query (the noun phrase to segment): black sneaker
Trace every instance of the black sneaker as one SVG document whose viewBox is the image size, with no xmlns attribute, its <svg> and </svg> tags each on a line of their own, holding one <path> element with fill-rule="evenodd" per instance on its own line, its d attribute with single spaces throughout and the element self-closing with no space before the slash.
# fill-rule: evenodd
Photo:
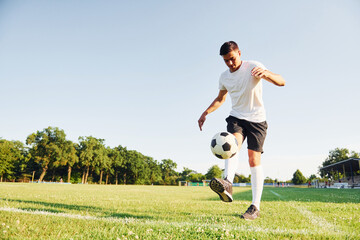
<svg viewBox="0 0 360 240">
<path fill-rule="evenodd" d="M 233 201 L 232 194 L 232 183 L 226 179 L 222 180 L 224 179 L 213 178 L 210 182 L 210 188 L 219 195 L 220 199 L 225 202 L 231 202 Z"/>
<path fill-rule="evenodd" d="M 260 212 L 256 207 L 255 205 L 251 205 L 244 214 L 241 215 L 241 218 L 248 220 L 253 220 L 259 217 L 260 217 Z"/>
</svg>

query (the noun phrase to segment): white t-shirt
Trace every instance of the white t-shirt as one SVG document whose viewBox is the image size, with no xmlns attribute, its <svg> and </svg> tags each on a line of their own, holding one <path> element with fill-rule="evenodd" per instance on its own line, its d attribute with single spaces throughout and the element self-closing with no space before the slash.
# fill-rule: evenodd
<svg viewBox="0 0 360 240">
<path fill-rule="evenodd" d="M 254 67 L 260 67 L 266 69 L 264 65 L 259 62 L 253 61 L 243 61 L 239 69 L 235 72 L 231 73 L 229 69 L 221 74 L 219 81 L 219 90 L 227 90 L 231 98 L 232 104 L 232 110 L 229 114 L 239 119 L 243 119 L 252 122 L 262 122 L 266 120 L 266 114 L 263 102 L 262 95 L 262 83 L 261 78 L 258 78 L 251 76 L 251 72 Z"/>
</svg>

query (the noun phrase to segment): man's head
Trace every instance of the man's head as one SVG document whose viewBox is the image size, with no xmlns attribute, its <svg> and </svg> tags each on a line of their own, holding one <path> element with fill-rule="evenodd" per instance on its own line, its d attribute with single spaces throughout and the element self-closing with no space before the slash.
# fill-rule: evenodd
<svg viewBox="0 0 360 240">
<path fill-rule="evenodd" d="M 233 41 L 228 41 L 230 42 L 226 42 L 221 46 L 220 50 L 220 54 L 223 58 L 225 62 L 225 63 L 229 68 L 231 72 L 238 70 L 241 65 L 241 61 L 240 59 L 241 53 L 239 49 L 237 44 Z"/>
</svg>

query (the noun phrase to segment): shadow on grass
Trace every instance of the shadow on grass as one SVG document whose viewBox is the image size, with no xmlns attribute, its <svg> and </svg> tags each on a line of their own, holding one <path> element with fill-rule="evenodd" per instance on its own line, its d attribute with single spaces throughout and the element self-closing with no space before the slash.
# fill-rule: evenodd
<svg viewBox="0 0 360 240">
<path fill-rule="evenodd" d="M 360 203 L 360 190 L 356 189 L 326 189 L 304 188 L 298 188 L 294 187 L 284 188 L 264 187 L 264 188 L 261 200 L 264 201 L 288 201 L 311 202 L 318 202 L 341 203 Z M 235 187 L 233 197 L 234 201 L 252 201 L 252 194 L 251 187 L 247 190 L 242 189 L 242 191 L 238 192 Z M 219 201 L 219 197 L 217 196 L 207 200 L 214 201 Z"/>
<path fill-rule="evenodd" d="M 25 211 L 32 211 L 32 212 L 36 211 L 40 211 L 52 213 L 63 213 L 65 212 L 60 210 L 54 209 L 41 209 L 29 207 L 21 207 L 17 208 Z"/>
<path fill-rule="evenodd" d="M 27 211 L 41 211 L 55 213 L 66 213 L 66 211 L 63 211 L 64 209 L 71 210 L 83 211 L 96 213 L 100 213 L 102 217 L 123 218 L 147 219 L 151 219 L 154 217 L 143 215 L 137 215 L 126 213 L 118 213 L 111 211 L 98 207 L 92 206 L 78 205 L 58 203 L 54 203 L 39 201 L 30 200 L 12 199 L 4 198 L 0 198 L 0 202 L 3 201 L 23 203 L 39 205 L 39 208 L 33 207 L 20 207 L 18 208 Z"/>
<path fill-rule="evenodd" d="M 56 209 L 66 209 L 70 210 L 87 211 L 99 211 L 103 209 L 101 208 L 90 206 L 78 205 L 74 205 L 59 203 L 54 203 L 39 201 L 30 200 L 12 199 L 4 198 L 0 200 L 11 202 L 15 202 L 22 203 L 39 205 Z"/>
<path fill-rule="evenodd" d="M 105 217 L 120 218 L 128 218 L 145 219 L 152 219 L 154 218 L 150 216 L 146 216 L 140 215 L 141 216 L 125 213 L 112 213 L 108 215 Z"/>
</svg>

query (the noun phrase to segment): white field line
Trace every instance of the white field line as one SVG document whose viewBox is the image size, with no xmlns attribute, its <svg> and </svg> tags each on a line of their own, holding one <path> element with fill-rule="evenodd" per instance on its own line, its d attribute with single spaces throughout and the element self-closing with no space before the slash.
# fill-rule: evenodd
<svg viewBox="0 0 360 240">
<path fill-rule="evenodd" d="M 77 214 L 61 213 L 56 213 L 44 211 L 36 210 L 26 210 L 8 207 L 0 207 L 0 212 L 9 212 L 25 214 L 38 215 L 50 216 L 67 218 L 84 220 L 88 220 L 103 221 L 115 223 L 124 223 L 128 224 L 130 223 L 148 225 L 169 225 L 174 226 L 179 228 L 190 227 L 196 227 L 200 231 L 203 229 L 211 229 L 217 231 L 222 231 L 227 232 L 231 234 L 231 231 L 251 231 L 264 233 L 287 234 L 288 233 L 306 235 L 319 233 L 308 229 L 282 229 L 277 227 L 276 229 L 272 228 L 264 228 L 257 226 L 251 226 L 242 225 L 232 226 L 224 224 L 210 224 L 206 223 L 186 222 L 173 222 L 158 220 L 144 220 L 133 218 L 122 218 L 106 217 L 86 216 Z"/>
<path fill-rule="evenodd" d="M 307 208 L 299 206 L 293 202 L 292 201 L 291 206 L 296 209 L 304 216 L 309 219 L 312 224 L 312 225 L 317 226 L 323 230 L 323 231 L 342 232 L 342 231 L 338 229 L 336 225 L 333 224 L 328 222 L 323 218 L 314 214 L 314 213 L 308 210 Z"/>
<path fill-rule="evenodd" d="M 279 194 L 271 190 L 269 191 L 280 198 L 281 198 L 283 197 Z"/>
<path fill-rule="evenodd" d="M 342 232 L 341 230 L 337 229 L 337 226 L 328 222 L 323 218 L 319 216 L 316 215 L 307 209 L 307 208 L 299 206 L 297 203 L 292 201 L 293 202 L 289 202 L 291 207 L 295 208 L 298 211 L 304 216 L 308 219 L 309 219 L 312 224 L 312 225 L 316 226 L 320 228 L 324 231 L 339 232 L 339 233 Z M 270 191 L 270 192 L 282 199 L 283 199 L 283 196 L 271 190 Z"/>
<path fill-rule="evenodd" d="M 57 213 L 45 211 L 37 210 L 26 210 L 14 208 L 6 207 L 0 207 L 0 211 L 9 212 L 21 213 L 35 215 L 39 215 L 52 216 L 68 218 L 74 219 L 91 220 L 107 220 L 111 222 L 123 222 L 125 223 L 130 222 L 126 220 L 130 220 L 133 218 L 123 218 L 121 219 L 108 217 L 110 218 L 101 218 L 94 216 L 86 216 L 77 214 L 61 213 Z"/>
</svg>

